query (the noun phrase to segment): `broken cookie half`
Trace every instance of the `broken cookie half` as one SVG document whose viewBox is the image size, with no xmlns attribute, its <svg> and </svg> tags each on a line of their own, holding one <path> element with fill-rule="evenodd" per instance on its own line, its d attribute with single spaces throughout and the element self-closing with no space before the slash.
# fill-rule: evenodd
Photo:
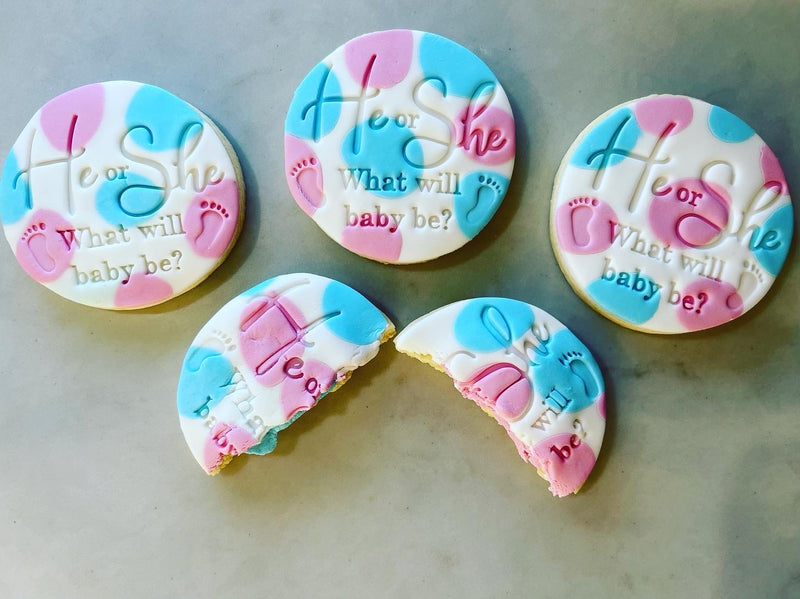
<svg viewBox="0 0 800 599">
<path fill-rule="evenodd" d="M 181 427 L 192 454 L 208 474 L 216 474 L 240 453 L 267 454 L 276 447 L 278 434 L 326 395 L 339 388 L 354 370 L 377 355 L 380 344 L 394 336 L 394 326 L 379 309 L 358 292 L 340 282 L 312 274 L 296 273 L 272 278 L 232 299 L 200 330 L 185 357 L 178 386 L 177 403 Z"/>
<path fill-rule="evenodd" d="M 526 303 L 504 298 L 480 298 L 457 302 L 440 308 L 415 320 L 398 335 L 395 341 L 396 349 L 447 373 L 464 396 L 474 401 L 506 429 L 522 458 L 535 466 L 542 477 L 549 481 L 551 493 L 560 497 L 575 493 L 581 488 L 595 465 L 605 431 L 605 389 L 600 369 L 586 346 L 564 325 L 544 311 Z"/>
</svg>

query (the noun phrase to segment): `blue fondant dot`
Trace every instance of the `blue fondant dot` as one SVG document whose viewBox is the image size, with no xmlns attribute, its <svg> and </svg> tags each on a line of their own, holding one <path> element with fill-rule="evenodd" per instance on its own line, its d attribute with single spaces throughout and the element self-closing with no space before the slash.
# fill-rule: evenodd
<svg viewBox="0 0 800 599">
<path fill-rule="evenodd" d="M 21 175 L 16 155 L 12 149 L 5 162 L 0 177 L 0 219 L 6 224 L 14 223 L 21 219 L 31 208 L 30 188 L 23 175 Z"/>
<path fill-rule="evenodd" d="M 486 225 L 493 216 L 501 203 L 508 188 L 509 180 L 498 173 L 484 171 L 470 173 L 463 178 L 460 185 L 460 195 L 454 195 L 454 208 L 456 221 L 464 234 L 471 239 Z"/>
<path fill-rule="evenodd" d="M 570 164 L 580 168 L 597 170 L 613 166 L 619 163 L 628 156 L 635 146 L 642 134 L 641 130 L 630 108 L 625 107 L 616 111 L 596 125 L 581 141 L 569 159 Z"/>
<path fill-rule="evenodd" d="M 640 273 L 635 273 L 607 271 L 602 276 L 588 285 L 585 292 L 603 309 L 609 313 L 627 322 L 634 324 L 641 324 L 652 318 L 656 311 L 661 297 L 660 289 L 653 292 L 655 282 L 649 277 Z"/>
<path fill-rule="evenodd" d="M 230 361 L 218 352 L 205 347 L 193 346 L 189 350 L 184 361 L 178 386 L 177 401 L 179 414 L 187 417 L 198 418 L 205 417 L 208 411 L 220 402 L 228 392 L 228 388 L 235 371 Z"/>
<path fill-rule="evenodd" d="M 510 346 L 517 339 L 530 330 L 534 322 L 534 315 L 530 306 L 522 302 L 504 298 L 482 298 L 469 301 L 459 314 L 454 324 L 454 331 L 457 341 L 467 349 L 482 352 L 490 352 Z"/>
<path fill-rule="evenodd" d="M 126 112 L 125 121 L 129 131 L 128 137 L 139 146 L 151 151 L 160 151 L 178 148 L 202 132 L 203 120 L 196 110 L 187 103 L 167 91 L 152 85 L 143 85 L 133 96 Z"/>
<path fill-rule="evenodd" d="M 342 96 L 341 87 L 335 74 L 324 63 L 319 63 L 303 80 L 296 90 L 288 111 L 285 123 L 285 132 L 300 138 L 317 141 L 322 137 L 328 134 L 336 125 L 340 117 L 342 102 Z"/>
<path fill-rule="evenodd" d="M 604 383 L 598 366 L 586 346 L 572 333 L 565 328 L 555 333 L 545 345 L 546 351 L 537 352 L 533 368 L 534 388 L 550 407 L 568 412 L 574 412 L 584 409 L 596 401 L 604 390 Z"/>
<path fill-rule="evenodd" d="M 481 87 L 485 92 L 497 86 L 497 79 L 487 65 L 470 51 L 462 46 L 446 38 L 426 32 L 421 38 L 418 51 L 420 64 L 425 78 L 441 79 L 446 87 L 446 94 L 469 98 Z"/>
<path fill-rule="evenodd" d="M 337 281 L 331 281 L 326 287 L 323 293 L 322 304 L 325 314 L 334 315 L 325 321 L 325 325 L 335 334 L 341 338 L 352 343 L 362 345 L 368 345 L 380 339 L 387 327 L 386 319 L 380 311 L 361 294 L 349 287 Z"/>
<path fill-rule="evenodd" d="M 151 217 L 163 206 L 166 197 L 162 188 L 155 185 L 149 179 L 135 173 L 125 173 L 125 179 L 119 178 L 104 181 L 97 190 L 95 200 L 97 211 L 107 222 L 115 226 L 123 225 L 130 226 L 142 223 Z"/>
<path fill-rule="evenodd" d="M 709 112 L 708 123 L 709 128 L 715 137 L 725 142 L 732 143 L 742 142 L 748 139 L 754 135 L 754 130 L 741 119 L 737 116 L 724 109 L 714 105 Z"/>
<path fill-rule="evenodd" d="M 780 271 L 787 256 L 793 232 L 793 212 L 791 204 L 786 204 L 770 215 L 761 226 L 753 230 L 750 242 L 750 248 L 759 264 L 772 276 L 776 276 Z"/>
<path fill-rule="evenodd" d="M 387 120 L 378 129 L 368 121 L 355 126 L 345 137 L 342 146 L 342 156 L 350 169 L 343 176 L 347 180 L 345 187 L 364 189 L 381 197 L 392 198 L 403 197 L 418 188 L 417 178 L 422 175 L 421 165 L 424 161 L 421 145 L 411 131 L 406 126 L 398 126 L 395 121 Z"/>
</svg>

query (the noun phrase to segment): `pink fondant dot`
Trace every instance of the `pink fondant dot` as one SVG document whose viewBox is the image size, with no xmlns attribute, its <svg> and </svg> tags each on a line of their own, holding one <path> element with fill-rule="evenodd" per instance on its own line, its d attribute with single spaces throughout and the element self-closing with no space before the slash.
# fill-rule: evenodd
<svg viewBox="0 0 800 599">
<path fill-rule="evenodd" d="M 342 245 L 348 249 L 360 255 L 380 261 L 389 262 L 396 262 L 400 255 L 403 243 L 403 237 L 399 230 L 391 231 L 389 227 L 374 227 L 346 226 L 342 234 Z"/>
<path fill-rule="evenodd" d="M 173 289 L 167 281 L 153 274 L 139 273 L 133 273 L 127 281 L 120 283 L 115 294 L 114 305 L 119 308 L 141 308 L 157 304 L 170 299 L 173 295 Z"/>
<path fill-rule="evenodd" d="M 673 288 L 667 300 L 674 305 L 680 323 L 689 331 L 696 331 L 714 327 L 734 319 L 741 315 L 743 310 L 743 302 L 734 286 L 728 283 L 701 277 L 680 290 Z"/>
<path fill-rule="evenodd" d="M 514 365 L 507 363 L 498 363 L 482 369 L 471 377 L 467 383 L 458 383 L 459 390 L 468 397 L 473 398 L 480 405 L 494 410 L 499 417 L 508 420 L 515 420 L 521 416 L 528 407 L 532 397 L 532 391 L 530 383 L 524 373 Z"/>
<path fill-rule="evenodd" d="M 246 364 L 254 374 L 259 383 L 265 386 L 273 386 L 284 380 L 287 363 L 302 356 L 305 348 L 301 342 L 307 324 L 300 310 L 285 298 L 259 297 L 250 303 L 242 312 L 240 319 L 240 348 Z"/>
<path fill-rule="evenodd" d="M 357 83 L 375 88 L 386 88 L 394 86 L 403 80 L 409 72 L 413 54 L 413 33 L 408 30 L 391 30 L 377 32 L 361 36 L 347 43 L 345 47 L 345 61 L 350 75 Z"/>
<path fill-rule="evenodd" d="M 717 186 L 699 179 L 688 178 L 674 181 L 657 190 L 651 201 L 648 211 L 648 220 L 653 231 L 660 240 L 677 248 L 699 248 L 714 240 L 728 223 L 730 200 L 724 190 Z"/>
<path fill-rule="evenodd" d="M 239 427 L 217 422 L 206 441 L 203 451 L 204 467 L 208 473 L 214 472 L 224 464 L 225 456 L 233 456 L 241 454 L 258 442 L 249 432 Z"/>
<path fill-rule="evenodd" d="M 595 464 L 596 459 L 592 450 L 586 442 L 581 440 L 578 436 L 567 433 L 560 433 L 541 441 L 533 447 L 530 456 L 531 463 L 544 472 L 550 482 L 550 492 L 559 497 L 563 497 L 575 492 L 580 488 L 588 477 Z"/>
<path fill-rule="evenodd" d="M 504 110 L 492 106 L 487 107 L 479 101 L 468 106 L 458 115 L 454 124 L 459 147 L 473 160 L 483 165 L 497 165 L 502 164 L 514 158 L 515 154 L 515 124 L 513 116 Z"/>
<path fill-rule="evenodd" d="M 281 387 L 280 398 L 285 417 L 289 419 L 301 410 L 307 410 L 314 406 L 321 395 L 327 392 L 335 381 L 336 375 L 335 371 L 326 364 L 316 360 L 305 360 L 298 358 L 292 362 L 286 364 L 286 377 Z"/>
<path fill-rule="evenodd" d="M 782 169 L 776 157 L 769 147 L 765 145 L 762 149 L 760 163 L 764 181 L 764 185 L 770 187 L 774 187 L 779 194 L 788 194 L 788 186 Z"/>
<path fill-rule="evenodd" d="M 646 132 L 661 136 L 669 126 L 673 126 L 669 134 L 676 134 L 685 128 L 691 123 L 693 116 L 692 104 L 688 98 L 680 96 L 653 96 L 638 101 L 633 107 L 636 120 L 640 127 Z"/>
<path fill-rule="evenodd" d="M 104 92 L 102 84 L 91 84 L 67 92 L 53 99 L 43 106 L 40 113 L 40 121 L 42 130 L 49 141 L 56 149 L 66 152 L 70 151 L 74 153 L 79 149 L 85 146 L 98 129 L 104 112 Z"/>
</svg>

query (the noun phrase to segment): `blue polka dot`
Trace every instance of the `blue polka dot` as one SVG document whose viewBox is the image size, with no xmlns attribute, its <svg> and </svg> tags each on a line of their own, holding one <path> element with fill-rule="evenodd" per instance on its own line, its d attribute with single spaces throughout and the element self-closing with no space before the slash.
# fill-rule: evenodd
<svg viewBox="0 0 800 599">
<path fill-rule="evenodd" d="M 760 265 L 772 276 L 776 276 L 780 271 L 787 256 L 793 232 L 793 212 L 791 204 L 786 204 L 771 214 L 761 226 L 754 229 L 750 241 L 750 248 Z"/>
<path fill-rule="evenodd" d="M 378 196 L 389 198 L 403 197 L 418 188 L 416 178 L 422 176 L 423 155 L 421 145 L 411 131 L 406 127 L 397 126 L 393 121 L 387 121 L 383 126 L 376 128 L 369 120 L 355 126 L 345 137 L 342 146 L 342 156 L 349 168 L 350 186 L 365 189 Z"/>
<path fill-rule="evenodd" d="M 18 221 L 32 208 L 29 185 L 20 171 L 16 155 L 12 149 L 5 162 L 0 177 L 0 219 L 7 225 Z"/>
<path fill-rule="evenodd" d="M 602 277 L 594 281 L 587 286 L 586 290 L 590 297 L 603 309 L 609 313 L 627 322 L 634 324 L 641 324 L 649 320 L 655 314 L 661 297 L 660 288 L 653 293 L 655 282 L 649 277 L 640 273 L 634 273 L 620 272 L 615 274 L 611 279 Z"/>
<path fill-rule="evenodd" d="M 181 99 L 162 89 L 151 85 L 144 85 L 133 96 L 126 112 L 125 121 L 129 131 L 128 138 L 141 147 L 151 151 L 160 151 L 178 148 L 202 132 L 203 120 L 195 109 Z"/>
<path fill-rule="evenodd" d="M 530 306 L 522 302 L 503 298 L 482 298 L 469 301 L 456 318 L 454 325 L 454 331 L 457 341 L 467 349 L 482 352 L 490 352 L 507 347 L 531 329 L 534 322 L 534 315 Z"/>
<path fill-rule="evenodd" d="M 285 132 L 300 138 L 318 141 L 335 127 L 340 117 L 343 98 L 340 84 L 335 74 L 325 64 L 319 63 L 303 80 L 298 87 L 289 108 L 285 123 Z"/>
<path fill-rule="evenodd" d="M 235 371 L 230 361 L 218 352 L 204 347 L 193 346 L 188 351 L 184 361 L 178 386 L 177 401 L 179 413 L 184 416 L 195 418 L 204 418 L 210 409 L 219 403 L 227 394 Z"/>
<path fill-rule="evenodd" d="M 419 62 L 426 79 L 440 79 L 445 85 L 444 93 L 466 98 L 471 98 L 480 87 L 484 93 L 497 87 L 497 79 L 487 65 L 470 51 L 458 44 L 446 38 L 433 34 L 427 33 L 422 36 L 419 46 Z"/>
<path fill-rule="evenodd" d="M 463 178 L 460 185 L 460 195 L 454 195 L 454 209 L 457 223 L 464 234 L 471 239 L 486 225 L 493 216 L 500 205 L 508 188 L 509 180 L 498 173 L 490 172 L 472 172 Z"/>
<path fill-rule="evenodd" d="M 556 409 L 568 412 L 575 412 L 586 408 L 599 398 L 604 389 L 604 385 L 600 370 L 593 357 L 583 343 L 566 328 L 555 333 L 537 354 L 533 367 L 534 386 L 538 394 L 542 396 L 547 404 Z"/>
<path fill-rule="evenodd" d="M 710 111 L 708 119 L 708 126 L 712 133 L 719 139 L 724 142 L 733 143 L 742 142 L 748 139 L 754 135 L 754 130 L 737 116 L 718 106 L 713 106 Z"/>
<path fill-rule="evenodd" d="M 323 294 L 322 303 L 325 314 L 334 315 L 324 322 L 332 332 L 341 338 L 352 343 L 362 345 L 368 345 L 380 339 L 387 327 L 387 321 L 383 314 L 361 294 L 349 287 L 337 281 L 331 281 L 327 286 Z"/>
<path fill-rule="evenodd" d="M 104 181 L 98 189 L 95 198 L 96 208 L 99 214 L 109 223 L 116 227 L 120 225 L 129 226 L 136 225 L 147 220 L 163 206 L 166 197 L 163 189 L 155 185 L 147 178 L 134 173 L 126 173 L 124 178 L 118 178 Z"/>
<path fill-rule="evenodd" d="M 570 158 L 569 163 L 574 166 L 586 169 L 598 170 L 616 165 L 628 156 L 635 146 L 642 134 L 641 130 L 630 108 L 626 107 L 618 110 L 599 123 L 583 138 Z"/>
</svg>

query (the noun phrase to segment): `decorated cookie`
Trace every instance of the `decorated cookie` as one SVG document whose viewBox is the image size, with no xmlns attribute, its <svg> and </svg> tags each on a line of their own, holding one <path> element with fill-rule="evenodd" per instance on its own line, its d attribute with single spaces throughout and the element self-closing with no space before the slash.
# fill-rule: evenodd
<svg viewBox="0 0 800 599">
<path fill-rule="evenodd" d="M 787 184 L 775 155 L 746 123 L 726 110 L 689 97 L 662 95 L 634 100 L 608 111 L 585 129 L 570 148 L 557 174 L 551 205 L 551 236 L 557 260 L 574 290 L 600 313 L 629 328 L 654 333 L 681 333 L 710 328 L 733 320 L 754 306 L 768 291 L 786 259 L 793 231 L 793 214 Z"/>
<path fill-rule="evenodd" d="M 177 403 L 181 427 L 194 457 L 207 473 L 215 474 L 236 455 L 246 453 L 263 455 L 272 451 L 277 443 L 277 434 L 329 393 L 341 386 L 355 369 L 371 360 L 378 353 L 379 345 L 394 334 L 394 326 L 379 310 L 360 294 L 342 283 L 312 274 L 289 274 L 270 279 L 231 300 L 201 329 L 186 354 L 178 386 Z"/>
<path fill-rule="evenodd" d="M 550 482 L 550 491 L 561 498 L 579 490 L 595 465 L 605 432 L 605 395 L 602 375 L 589 350 L 570 330 L 543 310 L 519 301 L 501 298 L 481 298 L 449 304 L 417 319 L 402 331 L 395 340 L 397 349 L 445 372 L 453 379 L 456 388 L 466 397 L 473 400 L 506 429 L 522 458 L 536 467 L 540 475 Z"/>
<path fill-rule="evenodd" d="M 506 94 L 489 68 L 479 58 L 457 43 L 434 34 L 408 30 L 392 30 L 368 34 L 349 41 L 315 66 L 300 84 L 289 107 L 285 128 L 285 174 L 291 192 L 298 205 L 333 239 L 355 253 L 385 263 L 413 263 L 429 260 L 455 250 L 477 235 L 495 213 L 507 191 L 515 157 L 514 119 Z"/>
<path fill-rule="evenodd" d="M 237 157 L 219 130 L 204 114 L 170 93 L 152 85 L 123 81 L 114 81 L 83 86 L 60 95 L 43 106 L 24 129 L 6 159 L 0 177 L 0 214 L 6 234 L 19 264 L 34 279 L 67 299 L 91 306 L 112 309 L 135 309 L 161 303 L 194 287 L 207 277 L 228 254 L 239 232 L 243 215 L 244 192 Z"/>
</svg>

